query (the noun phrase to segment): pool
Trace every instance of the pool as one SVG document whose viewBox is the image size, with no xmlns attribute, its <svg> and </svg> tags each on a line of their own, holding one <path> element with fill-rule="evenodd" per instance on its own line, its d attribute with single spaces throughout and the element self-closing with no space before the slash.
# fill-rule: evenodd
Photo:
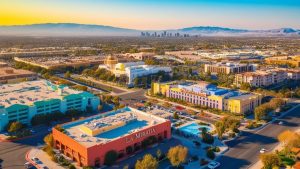
<svg viewBox="0 0 300 169">
<path fill-rule="evenodd" d="M 178 129 L 186 134 L 194 135 L 195 136 L 199 136 L 201 133 L 202 128 L 206 128 L 208 132 L 212 130 L 211 127 L 203 125 L 200 125 L 196 123 L 191 123 L 189 124 L 181 127 Z"/>
</svg>

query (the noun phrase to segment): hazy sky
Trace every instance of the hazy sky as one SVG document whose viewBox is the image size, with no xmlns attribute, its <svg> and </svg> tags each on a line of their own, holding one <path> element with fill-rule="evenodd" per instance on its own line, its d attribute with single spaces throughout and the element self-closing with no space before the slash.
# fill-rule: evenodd
<svg viewBox="0 0 300 169">
<path fill-rule="evenodd" d="M 77 23 L 107 25 L 127 28 L 144 29 L 158 29 L 179 28 L 193 26 L 219 26 L 235 28 L 262 29 L 289 27 L 300 29 L 300 0 L 0 0 L 0 25 L 18 25 L 40 23 Z"/>
</svg>

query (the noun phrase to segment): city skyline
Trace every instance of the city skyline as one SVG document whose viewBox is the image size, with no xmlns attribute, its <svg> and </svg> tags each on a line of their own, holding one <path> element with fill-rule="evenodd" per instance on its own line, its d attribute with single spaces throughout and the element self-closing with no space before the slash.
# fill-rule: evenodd
<svg viewBox="0 0 300 169">
<path fill-rule="evenodd" d="M 195 26 L 215 26 L 256 30 L 259 29 L 272 29 L 289 27 L 297 29 L 300 29 L 299 23 L 296 19 L 300 17 L 300 2 L 289 0 L 283 2 L 278 0 L 273 1 L 267 0 L 262 2 L 257 0 L 245 0 L 243 1 L 229 0 L 222 1 L 218 0 L 211 1 L 203 0 L 199 1 L 191 0 L 184 1 L 180 0 L 170 1 L 169 0 L 161 2 L 156 0 L 152 1 L 139 1 L 117 0 L 112 2 L 89 0 L 83 2 L 78 0 L 71 1 L 67 0 L 55 0 L 51 1 L 43 0 L 39 1 L 29 0 L 13 0 L 1 2 L 0 13 L 0 25 L 21 25 L 47 23 L 74 23 L 85 24 L 106 25 L 110 26 L 134 29 L 147 30 L 174 29 Z"/>
</svg>

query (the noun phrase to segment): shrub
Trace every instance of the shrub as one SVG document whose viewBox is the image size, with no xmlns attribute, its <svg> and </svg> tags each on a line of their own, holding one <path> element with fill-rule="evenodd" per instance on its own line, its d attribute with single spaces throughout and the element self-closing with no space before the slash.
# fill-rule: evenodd
<svg viewBox="0 0 300 169">
<path fill-rule="evenodd" d="M 68 167 L 68 169 L 76 169 L 76 167 L 72 164 L 71 163 Z"/>
<path fill-rule="evenodd" d="M 104 164 L 110 166 L 115 163 L 118 157 L 118 153 L 114 150 L 110 150 L 112 151 L 108 151 L 105 156 L 104 160 Z"/>
<path fill-rule="evenodd" d="M 212 159 L 212 161 L 215 157 L 215 154 L 213 150 L 212 149 L 208 149 L 206 154 L 208 158 Z"/>
</svg>

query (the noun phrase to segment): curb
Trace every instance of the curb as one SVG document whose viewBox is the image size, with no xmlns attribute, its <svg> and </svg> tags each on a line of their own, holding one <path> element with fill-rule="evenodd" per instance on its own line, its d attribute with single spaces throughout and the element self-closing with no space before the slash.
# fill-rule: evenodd
<svg viewBox="0 0 300 169">
<path fill-rule="evenodd" d="M 32 148 L 30 151 L 29 149 L 26 153 L 25 157 L 26 161 L 30 162 L 32 165 L 38 169 L 40 169 L 40 167 L 32 161 L 29 157 L 29 154 L 31 150 L 32 152 Z"/>
</svg>

